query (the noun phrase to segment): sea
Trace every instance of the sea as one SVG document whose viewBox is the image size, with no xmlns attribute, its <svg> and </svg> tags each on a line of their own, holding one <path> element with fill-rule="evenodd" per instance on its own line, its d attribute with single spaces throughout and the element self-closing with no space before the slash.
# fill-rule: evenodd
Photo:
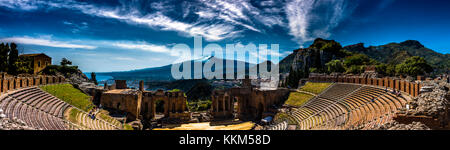
<svg viewBox="0 0 450 150">
<path fill-rule="evenodd" d="M 98 75 L 97 73 L 96 78 L 98 82 L 102 82 L 101 81 L 113 80 L 113 77 L 112 76 Z M 90 80 L 91 78 L 91 72 L 86 72 L 84 73 Z"/>
</svg>

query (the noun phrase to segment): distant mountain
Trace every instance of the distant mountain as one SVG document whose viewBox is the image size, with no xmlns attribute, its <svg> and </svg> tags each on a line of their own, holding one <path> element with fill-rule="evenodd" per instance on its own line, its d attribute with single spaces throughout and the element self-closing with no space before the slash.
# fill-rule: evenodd
<svg viewBox="0 0 450 150">
<path fill-rule="evenodd" d="M 175 81 L 173 80 L 176 80 L 172 77 L 171 72 L 172 64 L 164 66 L 151 68 L 117 72 L 106 72 L 96 73 L 97 75 L 106 76 L 111 76 L 116 80 L 143 80 L 146 82 Z M 227 71 L 227 67 L 232 67 L 224 65 L 233 63 L 235 67 L 238 63 L 244 63 L 246 67 L 246 71 L 248 72 L 248 69 L 256 65 L 254 64 L 240 61 L 223 59 L 215 57 L 204 57 L 197 59 L 188 61 L 186 61 L 191 63 L 191 76 L 193 79 L 194 75 L 194 63 L 202 63 L 202 66 L 206 63 L 213 60 L 216 61 L 223 61 L 224 67 L 220 68 L 212 67 L 212 71 L 215 71 L 217 69 L 223 69 L 224 75 L 224 76 L 227 74 L 226 69 Z M 236 75 L 238 71 L 236 66 L 234 69 L 235 75 Z"/>
<path fill-rule="evenodd" d="M 364 44 L 362 43 L 357 44 L 344 47 L 348 51 L 360 53 L 365 54 L 374 59 L 381 62 L 391 64 L 398 64 L 402 62 L 406 59 L 413 56 L 417 56 L 424 57 L 427 62 L 435 69 L 434 73 L 438 74 L 446 72 L 449 72 L 450 64 L 450 54 L 443 54 L 439 53 L 427 48 L 418 41 L 412 40 L 408 40 L 400 43 L 390 43 L 385 45 L 364 47 Z"/>
</svg>

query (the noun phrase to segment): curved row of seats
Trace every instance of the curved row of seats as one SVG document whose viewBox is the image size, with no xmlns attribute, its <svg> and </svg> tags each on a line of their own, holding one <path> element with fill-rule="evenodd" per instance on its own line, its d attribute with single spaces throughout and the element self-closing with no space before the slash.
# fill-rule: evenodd
<svg viewBox="0 0 450 150">
<path fill-rule="evenodd" d="M 374 126 L 374 125 L 386 123 L 391 119 L 393 114 L 400 108 L 406 105 L 406 99 L 397 97 L 389 92 L 387 92 L 382 89 L 369 86 L 364 86 L 349 84 L 336 84 L 329 90 L 314 99 L 309 103 L 291 113 L 291 116 L 298 122 L 299 128 L 303 130 L 316 129 L 346 129 L 361 128 L 369 128 Z M 346 94 L 335 94 L 335 87 L 345 89 L 353 89 L 353 91 L 343 90 Z M 340 99 L 336 100 L 338 98 L 329 99 L 331 95 L 335 95 L 336 97 L 340 97 Z"/>
<path fill-rule="evenodd" d="M 67 130 L 64 119 L 59 118 L 52 115 L 39 109 L 37 109 L 27 104 L 12 97 L 7 96 L 0 99 L 0 107 L 4 110 L 6 110 L 5 113 L 7 117 L 12 118 L 17 118 L 23 121 L 29 126 L 37 129 L 50 130 Z"/>
<path fill-rule="evenodd" d="M 288 126 L 288 122 L 286 121 L 284 121 L 275 125 L 273 125 L 267 128 L 266 130 L 287 130 Z"/>
<path fill-rule="evenodd" d="M 21 101 L 40 110 L 53 115 L 54 116 L 61 118 L 63 118 L 65 110 L 70 107 L 70 105 L 59 99 L 45 92 L 38 88 L 33 87 L 33 88 L 20 89 L 20 90 L 15 92 L 11 94 L 9 94 L 9 96 Z"/>
<path fill-rule="evenodd" d="M 335 101 L 337 101 L 342 98 L 349 94 L 350 93 L 361 87 L 361 85 L 347 84 L 335 84 L 326 91 L 320 95 L 323 98 Z"/>
<path fill-rule="evenodd" d="M 76 109 L 69 104 L 48 93 L 43 91 L 36 87 L 31 87 L 29 88 L 19 89 L 8 94 L 1 99 L 0 108 L 7 111 L 7 116 L 11 118 L 15 117 L 20 119 L 24 121 L 29 126 L 46 130 L 87 129 L 102 130 L 106 130 L 121 129 L 103 120 L 99 119 L 93 119 L 88 118 L 86 113 L 81 111 L 82 112 L 78 113 L 84 116 L 82 121 L 80 121 L 81 126 L 68 122 L 64 120 L 64 112 L 70 108 Z M 88 119 L 91 120 L 87 123 Z"/>
<path fill-rule="evenodd" d="M 88 129 L 97 130 L 116 130 L 117 128 L 102 120 L 97 119 L 93 119 L 89 117 L 86 113 L 78 113 L 76 117 L 77 118 L 77 122 Z"/>
</svg>

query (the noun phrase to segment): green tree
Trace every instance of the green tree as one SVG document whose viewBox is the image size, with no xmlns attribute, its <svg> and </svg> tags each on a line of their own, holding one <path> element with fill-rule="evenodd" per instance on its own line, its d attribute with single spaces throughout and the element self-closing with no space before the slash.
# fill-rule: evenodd
<svg viewBox="0 0 450 150">
<path fill-rule="evenodd" d="M 65 58 L 62 58 L 62 61 L 59 63 L 63 66 L 72 65 L 72 62 Z"/>
<path fill-rule="evenodd" d="M 299 80 L 304 77 L 304 72 L 301 70 L 294 70 L 291 66 L 291 70 L 288 76 L 287 82 L 287 86 L 289 86 L 291 88 L 297 88 L 299 84 Z"/>
<path fill-rule="evenodd" d="M 343 64 L 340 60 L 331 60 L 331 61 L 325 64 L 328 73 L 338 72 L 340 73 L 345 72 L 345 68 Z"/>
<path fill-rule="evenodd" d="M 395 76 L 396 74 L 396 69 L 395 68 L 396 66 L 392 64 L 388 64 L 386 68 L 386 75 L 391 76 Z"/>
<path fill-rule="evenodd" d="M 8 73 L 13 75 L 17 75 L 18 73 L 18 68 L 17 64 L 16 64 L 19 58 L 18 54 L 17 45 L 15 43 L 11 43 L 10 47 L 10 51 L 8 61 Z"/>
<path fill-rule="evenodd" d="M 32 58 L 28 57 L 19 57 L 17 61 L 15 62 L 14 67 L 15 67 L 18 74 L 24 73 L 28 74 L 32 74 L 33 73 Z"/>
<path fill-rule="evenodd" d="M 320 73 L 319 69 L 312 67 L 313 68 L 309 68 L 309 72 L 312 73 Z"/>
<path fill-rule="evenodd" d="M 366 55 L 362 54 L 356 54 L 351 56 L 350 56 L 345 59 L 344 62 L 343 62 L 346 67 L 357 66 L 363 65 L 367 65 L 371 63 L 371 59 Z"/>
<path fill-rule="evenodd" d="M 396 72 L 399 74 L 404 75 L 415 76 L 420 75 L 424 75 L 425 73 L 429 73 L 433 71 L 433 69 L 427 62 L 423 57 L 415 56 L 414 56 L 407 59 L 402 63 L 397 65 L 396 68 Z"/>
<path fill-rule="evenodd" d="M 8 44 L 1 43 L 0 46 L 0 72 L 7 72 L 8 70 L 8 60 L 9 48 Z"/>
<path fill-rule="evenodd" d="M 353 65 L 351 66 L 346 69 L 346 73 L 359 74 L 364 72 L 364 67 L 366 66 L 362 65 Z"/>
<path fill-rule="evenodd" d="M 377 73 L 387 76 L 387 65 L 383 63 L 379 64 L 375 66 L 376 68 Z"/>
</svg>

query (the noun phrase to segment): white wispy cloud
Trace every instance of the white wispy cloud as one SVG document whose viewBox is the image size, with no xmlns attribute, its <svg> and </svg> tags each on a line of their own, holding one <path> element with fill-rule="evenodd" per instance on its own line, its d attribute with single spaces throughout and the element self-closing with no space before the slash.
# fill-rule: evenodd
<svg viewBox="0 0 450 150">
<path fill-rule="evenodd" d="M 289 34 L 295 38 L 294 39 L 297 43 L 301 45 L 306 42 L 312 41 L 314 39 L 318 37 L 323 38 L 327 38 L 331 35 L 330 30 L 334 29 L 342 20 L 346 15 L 348 13 L 352 11 L 352 9 L 348 7 L 347 2 L 342 0 L 331 1 L 325 0 L 292 0 L 285 4 L 286 15 L 288 20 Z M 313 10 L 321 8 L 327 10 L 315 11 Z"/>
<path fill-rule="evenodd" d="M 163 45 L 159 45 L 151 44 L 144 42 L 116 42 L 118 43 L 113 43 L 113 46 L 116 46 L 120 48 L 127 49 L 132 49 L 145 51 L 149 52 L 164 53 L 170 53 L 171 51 L 171 49 Z"/>
<path fill-rule="evenodd" d="M 234 26 L 231 25 L 221 24 L 210 27 L 206 24 L 190 23 L 183 22 L 175 20 L 165 15 L 161 12 L 157 12 L 149 14 L 142 15 L 137 8 L 135 8 L 131 5 L 123 5 L 112 8 L 101 7 L 84 3 L 69 0 L 65 1 L 47 1 L 49 2 L 42 1 L 22 0 L 18 1 L 10 0 L 0 0 L 6 3 L 0 5 L 11 8 L 26 10 L 32 10 L 40 8 L 63 8 L 77 10 L 85 14 L 100 17 L 115 19 L 131 24 L 138 24 L 145 25 L 151 28 L 167 31 L 175 31 L 187 36 L 203 36 L 206 40 L 215 41 L 237 36 L 239 32 L 235 30 Z M 157 9 L 165 9 L 164 5 L 160 4 L 155 4 L 151 6 Z"/>
<path fill-rule="evenodd" d="M 63 21 L 63 24 L 68 26 L 70 27 L 70 31 L 73 33 L 78 33 L 84 30 L 87 30 L 88 28 L 88 23 L 85 22 L 77 23 L 67 21 Z"/>
<path fill-rule="evenodd" d="M 113 57 L 113 59 L 121 61 L 136 61 L 136 59 L 135 58 L 127 57 Z"/>
<path fill-rule="evenodd" d="M 250 1 L 244 0 L 228 0 L 220 1 L 204 0 L 200 0 L 199 3 L 203 5 L 198 5 L 197 12 L 198 16 L 202 18 L 207 19 L 217 18 L 237 26 L 241 26 L 247 29 L 257 32 L 261 32 L 261 30 L 254 26 L 251 17 L 247 14 L 252 13 L 259 13 L 258 9 L 250 4 Z"/>
<path fill-rule="evenodd" d="M 23 37 L 12 37 L 0 39 L 0 41 L 9 42 L 13 42 L 22 44 L 35 45 L 51 47 L 64 48 L 83 49 L 93 49 L 98 48 L 95 46 L 87 45 L 68 43 L 70 42 L 60 41 L 54 40 L 48 37 L 41 37 L 37 38 L 25 36 Z"/>
<path fill-rule="evenodd" d="M 1 6 L 9 8 L 19 8 L 23 10 L 34 10 L 39 8 L 37 7 L 41 4 L 40 3 L 39 1 L 25 0 L 0 0 L 0 6 Z"/>
<path fill-rule="evenodd" d="M 249 0 L 198 0 L 188 3 L 182 2 L 183 7 L 181 11 L 176 9 L 170 2 L 152 2 L 144 5 L 139 1 L 121 1 L 117 6 L 103 6 L 92 4 L 86 1 L 83 2 L 71 0 L 60 1 L 26 0 L 0 0 L 0 6 L 28 11 L 39 9 L 49 9 L 58 8 L 69 9 L 79 11 L 85 14 L 104 18 L 115 19 L 130 24 L 143 25 L 156 30 L 170 31 L 174 31 L 183 36 L 189 37 L 196 36 L 202 36 L 208 41 L 217 41 L 242 37 L 242 33 L 246 30 L 262 33 L 266 33 L 266 28 L 271 28 L 276 25 L 280 26 L 288 30 L 294 41 L 301 45 L 318 37 L 327 38 L 331 36 L 331 30 L 338 26 L 340 23 L 352 9 L 348 7 L 348 1 L 340 0 L 266 0 L 257 2 L 253 2 Z M 188 15 L 196 15 L 196 20 L 186 19 Z M 174 13 L 184 13 L 179 17 L 170 17 Z M 150 8 L 155 11 L 146 12 L 146 8 Z"/>
</svg>

